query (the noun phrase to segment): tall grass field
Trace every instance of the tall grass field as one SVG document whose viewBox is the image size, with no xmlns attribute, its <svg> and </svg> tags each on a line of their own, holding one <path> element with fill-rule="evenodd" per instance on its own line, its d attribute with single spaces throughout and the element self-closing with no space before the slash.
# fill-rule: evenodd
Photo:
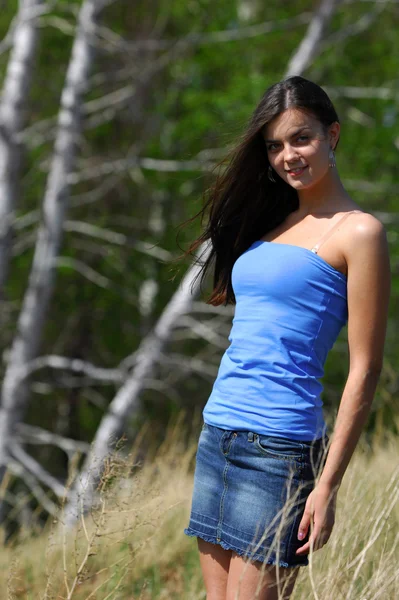
<svg viewBox="0 0 399 600">
<path fill-rule="evenodd" d="M 200 428 L 198 423 L 188 432 L 178 417 L 168 428 L 163 442 L 141 458 L 142 441 L 147 434 L 143 429 L 129 454 L 118 450 L 109 461 L 99 486 L 96 506 L 90 514 L 82 516 L 74 529 L 65 530 L 62 524 L 62 507 L 58 518 L 51 518 L 43 530 L 33 532 L 28 528 L 0 550 L 0 600 L 51 600 L 206 600 L 199 562 L 196 539 L 183 534 L 189 518 L 196 449 Z M 399 438 L 384 437 L 384 442 L 367 442 L 362 437 L 344 477 L 338 496 L 335 527 L 327 545 L 309 556 L 310 566 L 301 568 L 292 600 L 399 600 Z"/>
</svg>

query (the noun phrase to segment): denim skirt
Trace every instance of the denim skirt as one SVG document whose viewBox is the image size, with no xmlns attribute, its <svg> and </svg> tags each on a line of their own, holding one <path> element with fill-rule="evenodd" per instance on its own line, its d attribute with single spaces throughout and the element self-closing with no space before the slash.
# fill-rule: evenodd
<svg viewBox="0 0 399 600">
<path fill-rule="evenodd" d="M 297 441 L 283 437 L 270 436 L 249 431 L 232 431 L 203 423 L 197 448 L 191 509 L 188 527 L 183 530 L 186 535 L 195 536 L 233 551 L 251 561 L 259 561 L 286 567 L 305 566 L 309 564 L 307 555 L 296 555 L 296 550 L 309 540 L 310 529 L 304 539 L 298 541 L 297 534 L 307 498 L 314 487 L 316 478 L 325 462 L 329 439 L 327 435 L 314 441 Z"/>
</svg>

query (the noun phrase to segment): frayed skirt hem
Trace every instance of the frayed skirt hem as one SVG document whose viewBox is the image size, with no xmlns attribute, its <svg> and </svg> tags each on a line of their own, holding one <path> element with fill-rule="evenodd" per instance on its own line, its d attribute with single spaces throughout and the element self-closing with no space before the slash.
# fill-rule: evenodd
<svg viewBox="0 0 399 600">
<path fill-rule="evenodd" d="M 277 565 L 282 568 L 289 568 L 307 566 L 307 565 L 302 563 L 290 564 L 284 561 L 278 561 L 274 558 L 270 558 L 265 561 L 265 558 L 262 554 L 250 553 L 237 547 L 230 543 L 226 543 L 223 539 L 217 539 L 213 536 L 210 536 L 196 531 L 191 528 L 187 528 L 183 530 L 187 536 L 194 537 L 198 537 L 204 540 L 204 541 L 219 545 L 226 550 L 232 550 L 239 555 L 249 559 L 251 561 L 257 561 L 271 565 Z"/>
</svg>

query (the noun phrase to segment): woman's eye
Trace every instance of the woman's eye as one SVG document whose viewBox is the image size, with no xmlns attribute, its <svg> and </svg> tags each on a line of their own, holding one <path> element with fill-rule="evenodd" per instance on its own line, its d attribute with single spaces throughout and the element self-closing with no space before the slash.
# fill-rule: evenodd
<svg viewBox="0 0 399 600">
<path fill-rule="evenodd" d="M 278 148 L 278 144 L 276 143 L 269 143 L 271 144 L 267 145 L 267 150 L 270 151 L 274 151 Z M 303 135 L 295 139 L 300 142 L 304 142 L 308 140 L 309 138 L 309 136 Z"/>
</svg>

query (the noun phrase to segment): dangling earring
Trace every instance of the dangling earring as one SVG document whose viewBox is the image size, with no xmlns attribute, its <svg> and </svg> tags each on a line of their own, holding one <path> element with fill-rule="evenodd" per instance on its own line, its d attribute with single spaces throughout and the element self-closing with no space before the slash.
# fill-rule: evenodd
<svg viewBox="0 0 399 600">
<path fill-rule="evenodd" d="M 331 147 L 330 149 L 329 156 L 329 167 L 332 168 L 336 166 L 335 155 L 334 151 Z"/>
<path fill-rule="evenodd" d="M 273 174 L 273 171 L 270 165 L 269 164 L 268 171 L 268 177 L 271 182 L 276 183 L 276 179 L 275 181 Z"/>
</svg>

